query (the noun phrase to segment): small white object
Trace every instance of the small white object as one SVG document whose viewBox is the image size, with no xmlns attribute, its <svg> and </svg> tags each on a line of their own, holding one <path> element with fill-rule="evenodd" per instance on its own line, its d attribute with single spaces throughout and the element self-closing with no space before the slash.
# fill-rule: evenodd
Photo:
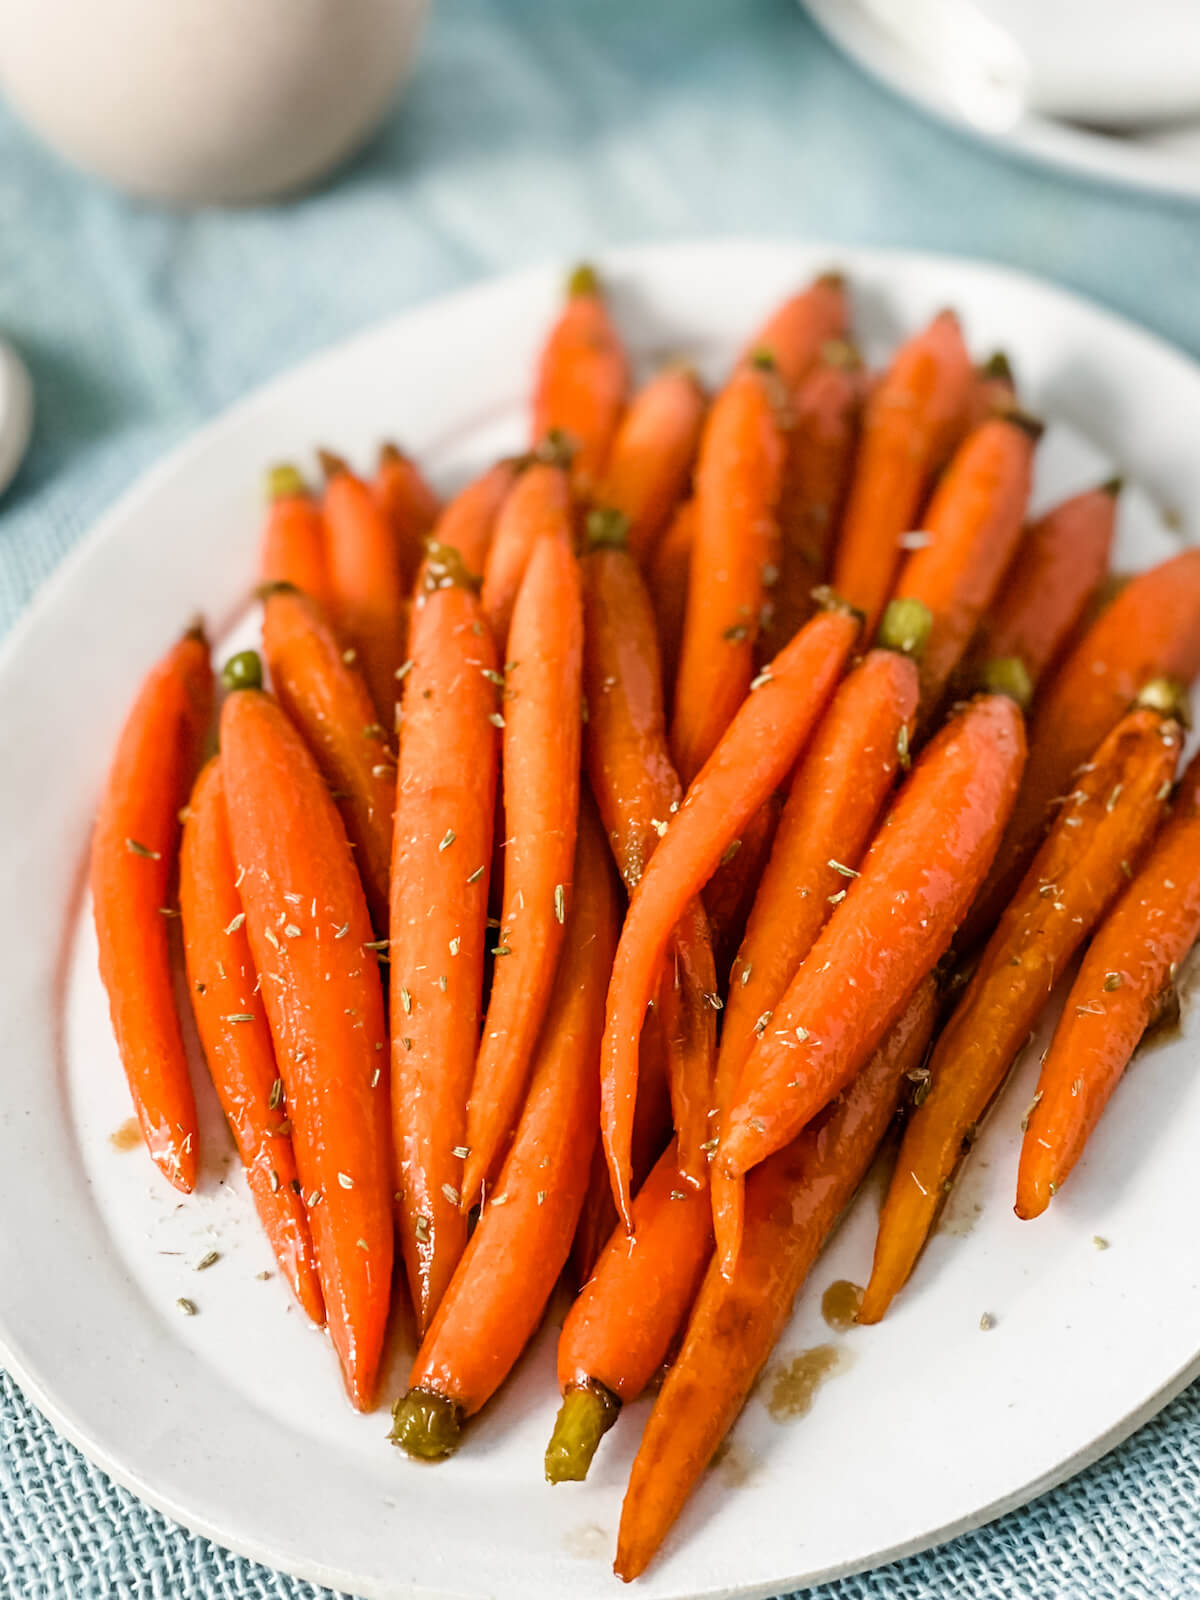
<svg viewBox="0 0 1200 1600">
<path fill-rule="evenodd" d="M 11 345 L 0 339 L 0 495 L 5 490 L 17 472 L 28 445 L 32 430 L 34 408 L 32 383 L 27 369 Z"/>
</svg>

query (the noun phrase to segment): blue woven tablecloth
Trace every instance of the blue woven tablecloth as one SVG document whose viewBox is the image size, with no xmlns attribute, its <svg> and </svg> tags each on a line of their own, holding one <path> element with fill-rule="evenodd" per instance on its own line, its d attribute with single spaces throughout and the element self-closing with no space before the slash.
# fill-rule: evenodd
<svg viewBox="0 0 1200 1600">
<path fill-rule="evenodd" d="M 620 241 L 744 232 L 908 245 L 996 258 L 1049 276 L 1104 300 L 1200 355 L 1200 209 L 1080 184 L 995 156 L 930 124 L 864 80 L 821 41 L 788 0 L 442 0 L 413 87 L 381 136 L 333 186 L 290 207 L 181 217 L 121 199 L 63 169 L 0 111 L 0 328 L 22 348 L 35 378 L 39 410 L 33 451 L 0 512 L 0 631 L 8 627 L 67 549 L 133 478 L 201 420 L 295 359 L 405 305 L 480 276 L 549 257 L 572 258 Z M 1029 1507 L 939 1550 L 817 1591 L 821 1600 L 1180 1600 L 1200 1594 L 1200 1385 L 1102 1463 Z M 0 1595 L 5 1600 L 301 1600 L 318 1591 L 229 1555 L 143 1507 L 64 1445 L 0 1374 Z"/>
</svg>

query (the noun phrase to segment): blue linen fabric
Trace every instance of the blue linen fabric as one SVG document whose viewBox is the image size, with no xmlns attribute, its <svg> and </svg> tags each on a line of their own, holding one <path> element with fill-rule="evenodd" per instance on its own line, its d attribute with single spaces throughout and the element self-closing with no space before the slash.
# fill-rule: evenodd
<svg viewBox="0 0 1200 1600">
<path fill-rule="evenodd" d="M 31 454 L 0 509 L 0 630 L 6 630 L 56 563 L 124 487 L 204 418 L 300 357 L 404 306 L 489 273 L 641 240 L 746 232 L 925 247 L 996 259 L 1041 273 L 1111 304 L 1200 356 L 1200 208 L 1075 181 L 992 153 L 929 122 L 862 77 L 827 46 L 789 0 L 442 0 L 426 40 L 418 75 L 382 132 L 350 167 L 317 192 L 285 206 L 179 215 L 121 197 L 63 167 L 0 108 L 0 329 L 22 349 L 34 376 L 39 408 Z M 1199 1594 L 1200 1385 L 1098 1465 L 1019 1512 L 931 1553 L 813 1591 L 822 1600 L 1175 1600 Z M 313 1600 L 319 1592 L 192 1537 L 112 1484 L 58 1437 L 0 1374 L 0 1593 L 8 1600 Z"/>
</svg>

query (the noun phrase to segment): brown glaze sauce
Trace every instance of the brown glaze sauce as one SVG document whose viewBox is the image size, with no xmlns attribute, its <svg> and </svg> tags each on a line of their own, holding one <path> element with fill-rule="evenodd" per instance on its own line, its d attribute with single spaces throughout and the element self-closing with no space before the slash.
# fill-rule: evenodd
<svg viewBox="0 0 1200 1600">
<path fill-rule="evenodd" d="M 110 1136 L 110 1143 L 115 1150 L 124 1152 L 132 1150 L 140 1146 L 142 1142 L 141 1130 L 136 1117 L 130 1117 L 114 1132 Z"/>
<path fill-rule="evenodd" d="M 777 1422 L 794 1420 L 805 1415 L 810 1411 L 817 1391 L 828 1379 L 848 1364 L 844 1353 L 832 1345 L 824 1344 L 801 1352 L 787 1362 L 773 1369 L 769 1375 L 771 1386 L 767 1402 L 768 1415 Z"/>
<path fill-rule="evenodd" d="M 848 1280 L 837 1280 L 828 1286 L 822 1297 L 821 1312 L 825 1322 L 833 1331 L 844 1332 L 855 1325 L 864 1292 L 863 1287 Z"/>
</svg>

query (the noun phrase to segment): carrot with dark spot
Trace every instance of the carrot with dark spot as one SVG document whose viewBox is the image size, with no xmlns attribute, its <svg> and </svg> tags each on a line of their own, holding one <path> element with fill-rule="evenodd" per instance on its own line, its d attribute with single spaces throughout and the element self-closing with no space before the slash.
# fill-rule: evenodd
<svg viewBox="0 0 1200 1600">
<path fill-rule="evenodd" d="M 706 394 L 695 372 L 683 364 L 666 367 L 634 396 L 615 436 L 605 473 L 594 491 L 594 505 L 620 514 L 626 521 L 629 548 L 643 568 L 648 565 L 655 548 L 689 486 L 706 408 Z"/>
<path fill-rule="evenodd" d="M 331 609 L 332 598 L 326 548 L 326 532 L 320 508 L 298 470 L 289 464 L 281 464 L 269 470 L 266 479 L 267 514 L 261 540 L 260 571 L 262 581 L 268 584 L 287 583 L 308 594 L 327 612 Z"/>
<path fill-rule="evenodd" d="M 396 542 L 402 582 L 406 590 L 411 586 L 422 558 L 424 543 L 438 517 L 440 502 L 414 460 L 392 443 L 385 443 L 381 446 L 373 489 L 379 505 L 391 527 Z"/>
<path fill-rule="evenodd" d="M 570 482 L 580 500 L 590 498 L 605 469 L 629 390 L 629 364 L 625 349 L 610 314 L 600 279 L 592 267 L 582 264 L 574 269 L 567 280 L 567 302 L 542 348 L 535 381 L 531 443 L 536 447 L 551 434 L 563 434 L 573 447 Z"/>
</svg>

